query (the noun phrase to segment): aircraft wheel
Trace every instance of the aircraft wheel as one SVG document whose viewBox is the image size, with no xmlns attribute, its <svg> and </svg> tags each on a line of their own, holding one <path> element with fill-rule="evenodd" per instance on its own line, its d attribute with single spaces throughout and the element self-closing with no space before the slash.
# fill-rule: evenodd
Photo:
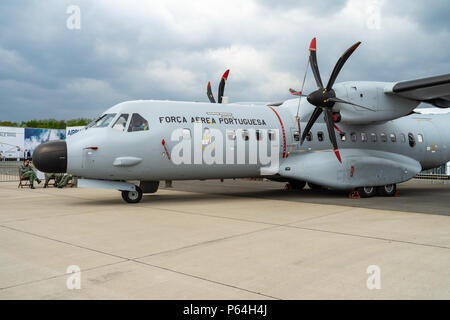
<svg viewBox="0 0 450 320">
<path fill-rule="evenodd" d="M 377 189 L 374 187 L 361 187 L 356 189 L 362 198 L 367 198 L 375 196 L 377 192 Z"/>
<path fill-rule="evenodd" d="M 137 185 L 136 187 L 136 191 L 122 191 L 122 197 L 125 202 L 130 203 L 136 203 L 140 202 L 142 198 L 142 193 L 143 195 L 141 188 L 140 189 Z"/>
<path fill-rule="evenodd" d="M 377 188 L 378 194 L 382 196 L 386 196 L 390 197 L 394 196 L 397 190 L 397 188 L 396 184 L 387 184 L 389 185 L 382 186 Z"/>
<path fill-rule="evenodd" d="M 293 180 L 288 183 L 291 185 L 291 186 L 293 190 L 301 190 L 305 187 L 306 183 L 305 181 Z"/>
<path fill-rule="evenodd" d="M 323 190 L 323 187 L 319 185 L 308 182 L 308 185 L 310 189 L 315 190 Z"/>
</svg>

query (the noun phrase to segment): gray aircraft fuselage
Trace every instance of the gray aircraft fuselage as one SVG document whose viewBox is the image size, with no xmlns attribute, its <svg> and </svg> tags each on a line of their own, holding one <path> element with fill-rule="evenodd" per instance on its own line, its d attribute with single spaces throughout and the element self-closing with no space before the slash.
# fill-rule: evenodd
<svg viewBox="0 0 450 320">
<path fill-rule="evenodd" d="M 137 180 L 146 181 L 202 179 L 238 178 L 283 175 L 282 171 L 263 174 L 261 170 L 266 166 L 260 163 L 228 164 L 174 164 L 169 156 L 177 141 L 171 141 L 171 134 L 176 129 L 182 128 L 194 132 L 194 123 L 202 123 L 202 129 L 219 129 L 227 140 L 227 130 L 269 130 L 278 129 L 277 142 L 280 168 L 298 154 L 313 153 L 320 153 L 323 158 L 337 166 L 344 166 L 346 159 L 340 164 L 333 153 L 324 122 L 317 122 L 312 128 L 310 138 L 300 146 L 295 119 L 298 102 L 297 98 L 278 107 L 255 105 L 221 104 L 163 101 L 134 101 L 121 103 L 107 110 L 104 114 L 116 114 L 108 127 L 98 128 L 89 128 L 76 134 L 67 140 L 67 172 L 84 178 L 110 180 Z M 442 165 L 450 160 L 450 152 L 447 148 L 450 144 L 450 115 L 431 115 L 414 114 L 393 120 L 368 124 L 353 125 L 342 123 L 336 123 L 345 134 L 345 139 L 337 132 L 338 144 L 343 153 L 353 150 L 367 152 L 382 152 L 387 155 L 400 155 L 417 161 L 424 170 Z M 137 113 L 148 121 L 148 130 L 132 132 L 115 130 L 111 127 L 121 114 L 129 114 L 128 121 L 133 113 Z M 310 105 L 303 100 L 300 115 L 301 122 L 300 129 L 304 127 L 309 116 Z M 335 182 L 330 187 L 340 187 Z M 298 166 L 302 166 L 300 157 Z M 249 147 L 246 152 L 249 158 Z"/>
</svg>

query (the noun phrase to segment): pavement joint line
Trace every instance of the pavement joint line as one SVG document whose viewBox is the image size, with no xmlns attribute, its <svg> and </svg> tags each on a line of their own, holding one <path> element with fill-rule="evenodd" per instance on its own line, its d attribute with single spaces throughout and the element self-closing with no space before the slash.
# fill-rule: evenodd
<svg viewBox="0 0 450 320">
<path fill-rule="evenodd" d="M 228 219 L 247 222 L 264 224 L 277 226 L 284 227 L 301 229 L 320 232 L 331 233 L 362 238 L 374 239 L 375 240 L 395 242 L 422 246 L 438 248 L 445 249 L 450 249 L 450 247 L 419 243 L 401 240 L 377 237 L 368 236 L 349 233 L 338 232 L 326 230 L 302 227 L 285 225 L 254 221 L 251 220 L 234 218 L 218 216 L 203 214 L 196 214 L 178 210 L 156 207 L 149 207 L 142 204 L 138 204 L 134 206 L 145 208 L 152 208 L 179 213 L 185 214 L 200 215 L 212 217 L 222 219 Z M 86 200 L 90 198 L 86 198 L 73 196 L 62 195 L 68 197 L 72 197 L 81 199 Z M 181 191 L 182 192 L 187 192 L 192 193 L 203 194 L 201 192 Z M 235 197 L 235 195 L 224 195 L 230 198 Z M 350 209 L 358 209 L 355 207 L 347 207 Z M 301 222 L 300 220 L 296 222 L 290 222 L 289 224 Z M 181 192 L 178 190 L 167 190 L 170 191 Z M 337 206 L 335 205 L 323 204 L 329 206 Z M 60 241 L 59 240 L 47 238 L 51 240 Z M 380 209 L 372 209 L 376 210 L 384 211 Z M 319 204 L 312 203 L 312 204 L 319 205 Z M 38 236 L 40 235 L 32 234 Z M 100 253 L 104 252 L 99 251 Z M 6 226 L 0 225 L 4 227 Z M 83 248 L 86 249 L 90 248 Z M 274 199 L 276 201 L 278 200 Z M 15 229 L 11 228 L 13 230 Z"/>
<path fill-rule="evenodd" d="M 229 236 L 217 239 L 210 240 L 193 244 L 187 246 L 171 249 L 161 251 L 134 258 L 132 259 L 142 259 L 148 257 L 153 256 L 170 253 L 182 250 L 209 244 L 244 236 L 272 229 L 289 226 L 290 224 L 302 222 L 310 219 L 301 219 L 296 221 L 285 223 L 287 224 L 283 224 L 263 223 L 269 225 L 269 227 L 251 231 L 239 234 Z M 342 213 L 343 212 L 337 212 L 315 217 L 317 218 L 324 217 L 330 215 Z"/>
<path fill-rule="evenodd" d="M 254 221 L 250 220 L 219 216 L 205 214 L 199 213 L 192 213 L 179 210 L 161 208 L 157 208 L 157 209 L 184 214 L 193 215 L 205 216 L 217 218 L 222 219 L 227 219 L 239 221 L 249 222 L 270 225 L 277 227 L 283 227 L 301 229 L 311 231 L 323 232 L 328 233 L 332 233 L 340 235 L 371 239 L 376 240 L 401 243 L 413 245 L 423 246 L 444 249 L 450 249 L 450 247 L 409 241 L 371 236 L 333 231 L 320 229 L 302 227 L 298 226 L 293 226 L 292 224 L 298 223 L 314 219 L 336 214 L 340 214 L 350 210 L 357 210 L 358 208 L 353 207 L 349 207 L 340 211 L 320 216 L 302 219 L 284 224 L 279 224 L 267 222 Z M 372 210 L 378 210 L 377 208 Z"/>
<path fill-rule="evenodd" d="M 62 217 L 69 216 L 82 215 L 87 214 L 94 213 L 99 210 L 93 210 L 91 211 L 82 212 L 74 213 L 69 213 L 63 214 L 49 215 L 37 217 L 24 218 L 9 220 L 0 221 L 0 223 L 4 223 L 21 222 L 33 220 L 45 219 Z"/>
<path fill-rule="evenodd" d="M 0 291 L 3 290 L 7 290 L 13 288 L 27 285 L 31 285 L 37 283 L 46 281 L 56 279 L 61 277 L 71 275 L 67 273 L 62 273 L 64 274 L 59 274 L 49 277 L 41 279 L 38 279 L 26 282 L 16 284 L 5 287 L 0 287 Z M 83 269 L 79 272 L 84 272 L 93 270 L 118 264 L 123 263 L 130 261 L 131 260 L 125 260 L 123 261 L 119 261 L 111 263 Z"/>
<path fill-rule="evenodd" d="M 450 248 L 450 247 L 430 244 L 414 242 L 410 241 L 394 239 L 371 236 L 355 234 L 335 231 L 321 229 L 304 227 L 291 225 L 284 225 L 283 227 L 300 229 L 304 230 L 328 233 L 339 235 L 356 237 L 370 239 L 383 241 L 390 242 L 406 244 L 420 246 L 436 248 L 441 249 L 445 249 L 449 250 Z"/>
<path fill-rule="evenodd" d="M 245 236 L 256 233 L 264 231 L 271 229 L 281 227 L 277 225 L 272 225 L 272 226 L 247 232 L 228 236 L 220 238 L 204 241 L 185 246 L 170 249 L 152 253 L 146 255 L 133 258 L 132 257 L 133 260 L 146 258 L 148 257 L 170 253 L 171 253 L 187 249 L 215 243 L 239 237 Z"/>
<path fill-rule="evenodd" d="M 209 282 L 236 289 L 254 294 L 262 296 L 268 298 L 278 300 L 283 300 L 280 298 L 272 296 L 259 292 L 247 289 L 230 284 L 225 283 L 218 281 L 187 273 L 173 269 L 157 265 L 155 265 L 141 261 L 137 260 L 133 260 L 134 262 L 161 269 L 179 274 L 190 277 Z"/>
<path fill-rule="evenodd" d="M 98 253 L 125 260 L 131 260 L 128 258 L 124 257 L 114 254 L 91 248 L 79 245 L 64 241 L 49 237 L 31 232 L 18 229 L 0 224 L 0 227 L 10 230 L 26 234 L 44 239 L 54 241 L 59 243 L 64 244 L 83 249 L 92 251 Z"/>
</svg>

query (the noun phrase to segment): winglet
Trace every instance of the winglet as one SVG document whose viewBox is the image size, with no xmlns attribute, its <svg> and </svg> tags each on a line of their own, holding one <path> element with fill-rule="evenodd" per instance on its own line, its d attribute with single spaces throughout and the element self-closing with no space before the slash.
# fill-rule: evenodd
<svg viewBox="0 0 450 320">
<path fill-rule="evenodd" d="M 340 154 L 339 149 L 336 148 L 333 150 L 339 162 L 342 163 L 341 157 Z"/>
<path fill-rule="evenodd" d="M 313 38 L 310 44 L 309 51 L 316 51 L 316 38 Z"/>
</svg>

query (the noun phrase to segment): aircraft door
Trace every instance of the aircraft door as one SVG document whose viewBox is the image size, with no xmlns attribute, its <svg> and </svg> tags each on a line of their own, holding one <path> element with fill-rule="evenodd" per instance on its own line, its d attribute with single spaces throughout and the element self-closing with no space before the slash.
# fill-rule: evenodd
<svg viewBox="0 0 450 320">
<path fill-rule="evenodd" d="M 95 162 L 95 151 L 96 151 L 95 147 L 89 147 L 83 149 L 82 158 L 82 168 L 86 169 L 93 168 L 94 168 Z"/>
</svg>

